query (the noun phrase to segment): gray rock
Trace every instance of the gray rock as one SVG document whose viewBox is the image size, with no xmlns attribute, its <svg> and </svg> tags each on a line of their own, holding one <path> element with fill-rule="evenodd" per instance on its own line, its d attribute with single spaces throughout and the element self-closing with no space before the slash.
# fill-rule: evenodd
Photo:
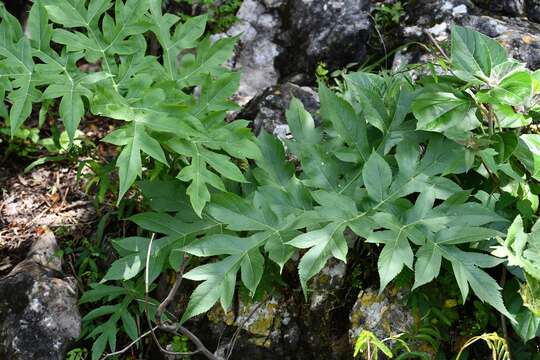
<svg viewBox="0 0 540 360">
<path fill-rule="evenodd" d="M 540 23 L 540 0 L 525 0 L 526 6 L 526 13 L 529 20 Z"/>
<path fill-rule="evenodd" d="M 372 28 L 369 16 L 370 0 L 336 0 L 324 1 L 290 0 L 245 0 L 237 13 L 239 21 L 224 34 L 217 34 L 216 38 L 226 35 L 241 36 L 234 57 L 229 63 L 230 68 L 242 70 L 240 87 L 235 100 L 241 105 L 245 104 L 264 89 L 278 83 L 280 79 L 297 74 L 305 74 L 304 79 L 309 83 L 313 78 L 315 68 L 319 62 L 325 62 L 331 68 L 338 68 L 353 62 L 364 61 L 367 53 L 367 44 Z"/>
<path fill-rule="evenodd" d="M 219 304 L 215 306 L 205 315 L 211 325 L 209 333 L 220 339 L 217 354 L 225 358 L 230 349 L 231 341 L 237 331 L 241 331 L 234 346 L 232 359 L 265 359 L 304 360 L 316 358 L 333 359 L 347 359 L 352 357 L 352 349 L 349 345 L 345 323 L 343 331 L 337 335 L 334 330 L 336 325 L 335 312 L 343 313 L 342 302 L 338 292 L 343 286 L 346 270 L 345 263 L 332 259 L 310 283 L 310 302 L 306 303 L 303 295 L 299 292 L 286 295 L 275 293 L 260 301 L 250 302 L 240 298 L 234 311 L 224 312 Z"/>
<path fill-rule="evenodd" d="M 284 0 L 263 0 L 264 4 L 269 8 L 276 8 L 282 6 L 284 2 Z"/>
<path fill-rule="evenodd" d="M 525 0 L 495 0 L 497 1 L 489 0 L 472 0 L 476 5 L 482 8 L 496 13 L 500 13 L 504 15 L 511 16 L 523 16 L 525 13 Z"/>
<path fill-rule="evenodd" d="M 53 255 L 57 250 L 56 240 L 51 232 L 45 232 L 32 246 L 26 259 L 15 266 L 8 275 L 0 279 L 0 347 L 0 359 L 21 360 L 47 360 L 64 359 L 66 350 L 70 341 L 78 337 L 80 333 L 81 320 L 77 307 L 77 288 L 74 280 L 66 277 L 61 273 L 61 260 Z"/>
<path fill-rule="evenodd" d="M 380 340 L 410 330 L 414 323 L 414 317 L 411 311 L 406 305 L 404 300 L 405 294 L 395 289 L 386 289 L 380 296 L 374 289 L 367 289 L 360 292 L 350 314 L 350 323 L 349 338 L 351 345 L 354 345 L 358 336 L 362 330 L 367 330 L 373 332 Z"/>
<path fill-rule="evenodd" d="M 421 2 L 417 2 L 407 8 L 406 24 L 402 29 L 402 34 L 404 41 L 414 40 L 429 43 L 426 33 L 430 33 L 438 42 L 449 41 L 451 28 L 455 24 L 471 27 L 499 41 L 508 51 L 510 56 L 526 63 L 529 68 L 536 69 L 540 67 L 540 25 L 523 18 L 500 17 L 483 15 L 485 10 L 480 9 L 471 2 L 466 0 L 429 0 Z M 422 59 L 422 55 L 417 49 L 413 49 L 411 54 L 402 53 L 396 58 L 401 64 L 409 58 L 413 61 Z"/>
<path fill-rule="evenodd" d="M 282 1 L 270 0 L 244 0 L 237 14 L 239 21 L 227 31 L 226 36 L 240 36 L 239 44 L 236 49 L 234 58 L 229 64 L 232 68 L 241 70 L 241 76 L 240 87 L 236 96 L 236 101 L 242 106 L 264 89 L 277 83 L 279 75 L 274 65 L 274 60 L 282 49 L 274 42 L 274 38 L 281 26 L 279 15 L 274 8 L 280 6 Z"/>
<path fill-rule="evenodd" d="M 289 0 L 285 8 L 284 19 L 286 32 L 282 39 L 286 49 L 278 58 L 278 68 L 283 76 L 287 76 L 299 73 L 313 75 L 318 62 L 324 62 L 331 68 L 339 68 L 353 62 L 361 62 L 365 59 L 367 52 L 367 45 L 372 29 L 372 24 L 369 16 L 370 0 L 329 0 L 325 1 L 309 0 Z"/>
<path fill-rule="evenodd" d="M 233 358 L 242 359 L 246 358 L 257 359 L 274 359 L 277 355 L 281 359 L 298 359 L 295 355 L 300 348 L 301 332 L 296 320 L 297 314 L 289 313 L 289 308 L 297 310 L 290 300 L 284 299 L 281 295 L 257 302 L 245 302 L 240 299 L 236 313 L 232 311 L 225 313 L 219 305 L 215 306 L 211 311 L 207 313 L 207 317 L 211 324 L 211 331 L 221 339 L 216 354 L 225 358 L 228 352 L 232 350 Z M 243 331 L 233 344 L 232 340 L 236 331 Z"/>
<path fill-rule="evenodd" d="M 332 292 L 336 289 L 342 287 L 346 272 L 346 264 L 343 262 L 332 258 L 321 271 L 321 272 L 316 275 L 312 281 L 310 286 L 313 290 L 313 293 L 310 297 L 310 311 L 317 311 L 324 310 L 332 300 Z"/>
<path fill-rule="evenodd" d="M 291 100 L 294 97 L 298 98 L 304 105 L 307 110 L 312 114 L 316 114 L 319 109 L 319 99 L 317 91 L 309 87 L 303 87 L 290 83 L 286 83 L 268 88 L 258 96 L 249 102 L 237 117 L 242 119 L 253 120 L 253 130 L 257 135 L 263 129 L 282 139 L 288 137 L 289 131 L 285 114 Z M 315 121 L 319 122 L 318 118 L 315 116 Z"/>
<path fill-rule="evenodd" d="M 491 0 L 473 0 L 474 3 L 481 8 L 488 10 L 492 12 L 512 17 L 521 17 L 526 16 L 530 20 L 536 22 L 540 22 L 540 0 L 499 0 L 495 1 Z"/>
</svg>

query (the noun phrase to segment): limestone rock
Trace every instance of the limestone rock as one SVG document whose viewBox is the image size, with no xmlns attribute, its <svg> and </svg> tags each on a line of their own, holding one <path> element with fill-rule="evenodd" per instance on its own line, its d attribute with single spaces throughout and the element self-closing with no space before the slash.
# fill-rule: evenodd
<svg viewBox="0 0 540 360">
<path fill-rule="evenodd" d="M 234 69 L 242 70 L 241 76 L 240 87 L 237 93 L 236 100 L 242 106 L 264 89 L 277 83 L 279 75 L 274 65 L 274 60 L 282 49 L 274 41 L 276 32 L 280 31 L 281 23 L 280 17 L 275 8 L 281 5 L 282 0 L 244 0 L 237 14 L 238 22 L 225 33 L 229 36 L 240 36 L 239 43 L 235 51 L 235 55 L 229 65 Z"/>
<path fill-rule="evenodd" d="M 511 16 L 523 16 L 525 13 L 525 0 L 499 0 L 495 1 L 489 0 L 474 0 L 475 4 L 480 7 L 496 13 L 500 13 L 504 15 Z"/>
<path fill-rule="evenodd" d="M 322 269 L 320 273 L 316 275 L 312 281 L 310 286 L 314 291 L 310 298 L 310 310 L 313 311 L 323 310 L 328 305 L 329 301 L 332 301 L 332 292 L 336 289 L 342 286 L 344 278 L 346 274 L 346 264 L 343 262 L 335 259 L 331 259 L 326 266 Z"/>
<path fill-rule="evenodd" d="M 286 359 L 288 355 L 294 354 L 297 350 L 300 338 L 300 329 L 293 318 L 292 314 L 288 310 L 287 301 L 280 296 L 257 302 L 239 302 L 237 313 L 229 311 L 225 314 L 220 306 L 215 306 L 207 315 L 208 319 L 214 324 L 214 332 L 221 334 L 224 326 L 244 330 L 234 345 L 233 355 L 238 358 L 270 359 L 274 356 L 279 355 Z M 233 344 L 231 340 L 234 336 L 234 332 L 232 336 L 223 338 L 217 351 L 218 355 L 225 357 Z"/>
<path fill-rule="evenodd" d="M 70 341 L 78 337 L 80 333 L 81 320 L 77 307 L 77 289 L 74 280 L 66 277 L 61 273 L 61 263 L 59 258 L 53 255 L 57 250 L 56 240 L 51 232 L 45 232 L 32 246 L 26 259 L 15 266 L 11 272 L 0 280 L 0 359 L 21 360 L 60 360 L 65 358 L 65 353 Z"/>
<path fill-rule="evenodd" d="M 231 340 L 237 330 L 242 330 L 234 345 L 233 358 L 242 359 L 288 359 L 293 360 L 312 359 L 314 354 L 326 359 L 339 359 L 350 358 L 352 349 L 348 343 L 346 331 L 346 317 L 343 333 L 336 334 L 335 330 L 336 322 L 334 309 L 341 309 L 342 304 L 337 292 L 343 287 L 347 266 L 342 262 L 332 259 L 310 282 L 310 298 L 308 303 L 300 292 L 291 297 L 281 294 L 270 295 L 266 300 L 251 302 L 240 299 L 235 309 L 225 313 L 218 304 L 206 315 L 212 325 L 210 329 L 213 336 L 221 339 L 217 354 L 225 358 L 230 348 Z"/>
<path fill-rule="evenodd" d="M 372 24 L 369 16 L 370 0 L 329 0 L 325 1 L 307 0 L 290 0 L 286 3 L 284 16 L 286 33 L 281 37 L 286 49 L 278 58 L 278 67 L 284 76 L 293 75 L 299 73 L 313 75 L 318 62 L 324 62 L 331 68 L 339 68 L 353 62 L 361 62 L 365 59 L 367 52 L 367 45 L 372 29 Z"/>
<path fill-rule="evenodd" d="M 363 329 L 373 332 L 380 340 L 410 330 L 414 323 L 414 317 L 404 302 L 404 298 L 405 294 L 395 289 L 387 289 L 379 296 L 376 290 L 371 289 L 367 289 L 360 292 L 350 314 L 351 327 L 349 331 L 349 338 L 351 345 L 354 345 L 358 336 Z"/>
<path fill-rule="evenodd" d="M 528 19 L 535 22 L 540 23 L 540 0 L 525 0 L 526 6 L 526 12 Z"/>
</svg>

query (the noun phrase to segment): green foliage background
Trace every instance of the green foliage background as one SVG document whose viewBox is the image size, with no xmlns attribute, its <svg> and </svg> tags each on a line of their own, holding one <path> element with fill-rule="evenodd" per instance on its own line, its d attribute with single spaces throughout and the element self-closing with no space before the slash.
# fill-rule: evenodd
<svg viewBox="0 0 540 360">
<path fill-rule="evenodd" d="M 204 35 L 207 15 L 182 20 L 178 16 L 163 12 L 160 0 L 36 0 L 29 14 L 27 37 L 16 19 L 0 7 L 0 99 L 0 114 L 15 136 L 38 105 L 45 114 L 56 103 L 69 145 L 74 142 L 79 125 L 88 114 L 120 121 L 102 141 L 118 146 L 118 204 L 137 190 L 143 195 L 148 210 L 129 217 L 141 229 L 139 235 L 113 241 L 118 256 L 101 281 L 84 294 L 80 302 L 99 304 L 84 317 L 87 338 L 93 339 L 92 359 L 117 348 L 117 334 L 121 330 L 134 341 L 141 333 L 139 322 L 146 312 L 153 323 L 158 302 L 149 297 L 157 278 L 168 270 L 178 271 L 188 258 L 192 259 L 183 278 L 198 282 L 180 319 L 181 324 L 219 304 L 227 311 L 239 286 L 254 297 L 271 262 L 281 269 L 298 253 L 298 274 L 305 297 L 310 297 L 309 281 L 333 258 L 346 262 L 349 250 L 361 241 L 379 246 L 378 267 L 381 293 L 405 268 L 414 273 L 411 289 L 421 289 L 448 270 L 455 279 L 464 304 L 473 296 L 492 307 L 506 318 L 524 342 L 539 335 L 540 227 L 537 223 L 540 164 L 540 137 L 530 127 L 539 117 L 540 72 L 532 72 L 510 57 L 497 42 L 468 28 L 453 27 L 451 55 L 437 64 L 440 70 L 414 80 L 407 72 L 374 74 L 361 72 L 345 74 L 338 88 L 319 83 L 322 125 L 318 126 L 299 100 L 292 100 L 286 116 L 293 138 L 283 142 L 264 132 L 255 138 L 245 120 L 225 121 L 227 113 L 238 108 L 230 99 L 238 87 L 239 74 L 221 66 L 232 54 L 236 38 L 225 38 L 213 42 Z M 521 289 L 506 305 L 491 269 L 508 267 Z M 96 71 L 81 71 L 81 63 L 98 64 Z M 161 47 L 157 53 L 146 47 L 155 38 Z"/>
</svg>

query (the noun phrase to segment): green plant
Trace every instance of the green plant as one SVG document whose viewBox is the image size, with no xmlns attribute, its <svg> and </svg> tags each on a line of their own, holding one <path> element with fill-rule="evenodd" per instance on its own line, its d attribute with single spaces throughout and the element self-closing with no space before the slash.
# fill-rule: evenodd
<svg viewBox="0 0 540 360">
<path fill-rule="evenodd" d="M 514 306 L 514 311 L 519 321 L 512 324 L 516 332 L 526 341 L 540 335 L 540 221 L 538 221 L 532 226 L 531 233 L 525 233 L 522 217 L 518 215 L 508 230 L 506 239 L 498 238 L 499 245 L 494 247 L 493 254 L 507 260 L 510 267 L 516 267 L 522 272 L 521 276 L 524 281 L 519 286 L 518 292 L 521 296 L 521 302 Z"/>
<path fill-rule="evenodd" d="M 385 29 L 399 25 L 400 20 L 403 15 L 404 17 L 404 8 L 401 1 L 396 1 L 390 4 L 381 3 L 377 4 L 373 11 L 374 19 L 376 24 L 383 29 Z"/>
<path fill-rule="evenodd" d="M 495 247 L 493 254 L 499 257 L 506 258 L 509 266 L 517 266 L 523 270 L 526 282 L 522 286 L 520 293 L 526 307 L 537 316 L 540 316 L 540 251 L 540 221 L 537 221 L 531 230 L 530 234 L 524 233 L 524 227 L 522 218 L 518 215 L 508 230 L 506 239 L 498 238 L 500 245 Z"/>
<path fill-rule="evenodd" d="M 265 271 L 271 262 L 281 270 L 294 255 L 299 253 L 298 272 L 304 295 L 309 297 L 309 282 L 332 257 L 345 262 L 350 246 L 366 241 L 379 247 L 378 269 L 381 293 L 406 267 L 414 273 L 413 290 L 429 284 L 444 271 L 453 274 L 464 304 L 471 293 L 517 325 L 523 319 L 509 312 L 502 299 L 499 285 L 489 272 L 506 261 L 488 253 L 518 214 L 530 224 L 537 218 L 540 147 L 540 136 L 529 131 L 529 125 L 538 115 L 539 73 L 526 70 L 524 66 L 509 58 L 499 43 L 462 26 L 453 28 L 451 55 L 439 63 L 446 74 L 425 76 L 415 82 L 406 74 L 378 75 L 360 72 L 347 73 L 337 92 L 319 84 L 322 124 L 318 127 L 298 99 L 293 99 L 286 115 L 293 138 L 283 143 L 264 132 L 255 140 L 245 121 L 224 122 L 227 112 L 238 107 L 228 99 L 237 90 L 239 75 L 220 67 L 232 51 L 236 39 L 202 40 L 206 16 L 192 18 L 182 24 L 175 15 L 161 13 L 161 1 L 132 0 L 111 2 L 107 0 L 37 0 L 29 16 L 30 38 L 25 37 L 18 22 L 2 8 L 0 51 L 1 82 L 9 106 L 2 112 L 14 135 L 31 111 L 32 104 L 59 98 L 59 112 L 71 143 L 85 113 L 124 121 L 103 140 L 120 148 L 115 163 L 119 171 L 118 200 L 131 196 L 134 204 L 140 189 L 146 210 L 128 218 L 140 227 L 140 234 L 112 241 L 119 256 L 102 279 L 80 301 L 98 305 L 84 317 L 87 338 L 95 339 L 91 358 L 98 359 L 108 348 L 115 353 L 119 329 L 135 343 L 155 330 L 185 335 L 208 359 L 218 359 L 183 324 L 219 303 L 225 310 L 231 307 L 237 286 L 253 298 L 262 284 L 277 275 Z M 183 279 L 199 282 L 180 316 L 166 311 Z M 161 303 L 149 297 L 161 273 L 175 271 L 176 280 L 168 296 Z M 147 55 L 145 35 L 152 32 L 161 46 L 160 57 Z M 87 74 L 76 65 L 81 62 L 99 63 L 99 71 Z M 513 247 L 511 241 L 505 245 L 518 259 L 536 262 Z M 526 300 L 536 295 L 536 288 L 529 285 Z M 145 320 L 151 330 L 143 332 L 140 319 Z M 121 287 L 108 283 L 122 281 Z"/>
<path fill-rule="evenodd" d="M 508 217 L 527 208 L 517 206 L 519 200 L 528 199 L 532 205 L 537 197 L 530 189 L 529 180 L 536 170 L 522 151 L 534 151 L 513 128 L 527 124 L 527 117 L 514 112 L 512 106 L 531 105 L 536 91 L 531 73 L 506 56 L 502 47 L 492 40 L 470 30 L 456 27 L 453 32 L 452 58 L 448 65 L 452 75 L 424 77 L 415 85 L 405 75 L 381 76 L 364 73 L 346 74 L 344 93 L 337 94 L 320 84 L 322 126 L 318 128 L 298 100 L 293 100 L 286 116 L 294 139 L 287 141 L 287 149 L 300 162 L 302 171 L 297 174 L 294 164 L 287 161 L 282 143 L 264 132 L 258 137 L 258 145 L 262 154 L 247 174 L 250 185 L 231 187 L 229 192 L 213 194 L 207 207 L 195 207 L 195 214 L 185 208 L 186 199 L 177 201 L 178 206 L 154 201 L 154 207 L 174 214 L 151 212 L 134 215 L 131 220 L 148 232 L 164 234 L 162 238 L 137 238 L 137 244 L 111 267 L 104 280 L 127 280 L 149 270 L 151 283 L 167 265 L 179 269 L 186 254 L 199 260 L 198 265 L 183 274 L 183 278 L 199 282 L 181 318 L 180 323 L 208 310 L 219 301 L 225 310 L 231 306 L 238 272 L 243 285 L 254 295 L 264 273 L 265 262 L 274 261 L 281 269 L 298 249 L 304 249 L 298 268 L 304 295 L 309 296 L 309 281 L 332 256 L 345 262 L 349 246 L 363 239 L 381 246 L 378 267 L 382 290 L 406 267 L 414 270 L 414 289 L 427 284 L 439 275 L 444 260 L 452 270 L 464 304 L 471 290 L 482 301 L 488 303 L 513 322 L 517 321 L 503 303 L 498 283 L 485 270 L 501 264 L 502 260 L 489 255 L 489 247 L 508 225 Z M 179 181 L 147 182 L 147 190 L 157 191 L 167 186 L 177 194 L 185 193 Z M 511 112 L 524 121 L 498 121 L 499 111 Z M 348 228 L 359 237 L 346 239 L 343 232 Z M 520 135 L 529 142 L 536 138 L 531 135 Z"/>
<path fill-rule="evenodd" d="M 378 339 L 376 335 L 371 332 L 367 330 L 362 330 L 357 339 L 355 343 L 354 354 L 355 357 L 360 353 L 366 352 L 366 358 L 371 360 L 372 359 L 377 360 L 379 351 L 383 352 L 388 358 L 393 358 L 393 354 L 389 347 L 384 343 L 391 340 L 394 338 L 389 338 L 381 340 Z"/>
<path fill-rule="evenodd" d="M 187 353 L 190 351 L 189 346 L 188 344 L 189 340 L 186 336 L 174 336 L 173 339 L 172 344 L 172 348 L 174 352 L 182 352 Z M 190 355 L 186 355 L 179 358 L 183 359 L 187 360 L 192 358 L 189 356 Z"/>
<path fill-rule="evenodd" d="M 179 18 L 170 14 L 162 15 L 160 1 L 133 0 L 115 3 L 114 18 L 106 11 L 113 5 L 110 1 L 94 0 L 86 8 L 82 0 L 42 1 L 35 2 L 29 17 L 30 38 L 25 37 L 18 22 L 1 7 L 3 21 L 0 25 L 5 36 L 0 44 L 4 84 L 11 107 L 8 119 L 13 135 L 30 114 L 31 104 L 52 98 L 61 98 L 59 112 L 70 140 L 74 139 L 77 126 L 88 109 L 94 114 L 124 121 L 127 125 L 114 131 L 102 140 L 120 146 L 122 150 L 116 162 L 120 179 L 119 198 L 123 197 L 136 178 L 142 174 L 142 153 L 168 166 L 170 161 L 184 164 L 188 158 L 193 160 L 179 175 L 184 181 L 194 180 L 188 190 L 195 209 L 199 213 L 209 199 L 208 184 L 224 190 L 224 185 L 212 172 L 204 169 L 207 163 L 216 166 L 233 180 L 244 181 L 243 176 L 227 155 L 219 154 L 215 150 L 225 149 L 237 156 L 254 158 L 257 154 L 245 121 L 219 126 L 226 111 L 237 107 L 227 99 L 237 87 L 238 75 L 224 70 L 220 65 L 229 57 L 235 42 L 235 38 L 226 38 L 213 43 L 208 39 L 197 41 L 204 31 L 205 15 L 190 19 L 184 24 L 177 24 Z M 156 57 L 145 55 L 146 43 L 142 33 L 152 31 L 163 46 L 162 64 Z M 85 74 L 75 65 L 76 61 L 101 62 L 104 70 Z M 177 67 L 177 58 L 184 48 L 198 48 L 196 54 L 186 53 Z M 186 91 L 198 84 L 203 91 L 199 97 Z M 60 55 L 50 47 L 50 39 L 64 48 Z M 63 27 L 52 29 L 48 19 Z M 168 142 L 168 160 L 163 147 Z M 40 60 L 34 64 L 34 56 Z"/>
<path fill-rule="evenodd" d="M 483 340 L 487 345 L 491 351 L 491 355 L 493 360 L 510 360 L 510 355 L 508 345 L 504 339 L 500 337 L 497 333 L 485 333 L 481 335 L 473 337 L 466 342 L 461 348 L 455 360 L 459 360 L 463 351 L 470 346 L 479 340 Z"/>
<path fill-rule="evenodd" d="M 373 332 L 363 329 L 360 333 L 355 343 L 353 356 L 356 357 L 360 354 L 365 354 L 365 358 L 369 360 L 378 360 L 380 351 L 387 357 L 390 358 L 402 359 L 417 358 L 426 360 L 430 358 L 429 354 L 424 352 L 412 351 L 407 342 L 403 338 L 405 334 L 401 333 L 384 339 L 379 339 Z M 417 341 L 421 339 L 419 336 L 413 339 Z M 421 334 L 425 337 L 427 335 Z M 387 342 L 390 345 L 386 345 Z M 395 343 L 392 346 L 391 343 Z"/>
<path fill-rule="evenodd" d="M 236 38 L 226 38 L 214 42 L 207 38 L 202 39 L 207 16 L 199 16 L 180 23 L 180 18 L 171 14 L 162 14 L 160 0 L 129 0 L 125 1 L 95 0 L 36 0 L 30 11 L 28 21 L 28 36 L 24 34 L 18 21 L 0 5 L 0 72 L 1 114 L 14 137 L 32 111 L 33 104 L 41 104 L 42 113 L 47 113 L 51 103 L 58 104 L 58 112 L 68 139 L 68 148 L 76 147 L 77 127 L 86 114 L 119 120 L 125 123 L 102 140 L 118 146 L 120 151 L 115 163 L 119 171 L 118 201 L 122 199 L 137 178 L 148 173 L 155 177 L 162 173 L 175 174 L 187 185 L 178 196 L 189 194 L 189 202 L 199 217 L 210 198 L 210 186 L 219 191 L 226 191 L 226 179 L 239 182 L 247 182 L 236 161 L 258 157 L 259 153 L 246 121 L 224 122 L 226 112 L 238 107 L 228 99 L 238 87 L 239 75 L 220 66 L 232 53 Z M 89 335 L 97 338 L 92 357 L 97 359 L 107 344 L 115 348 L 116 321 L 112 320 Z M 146 37 L 151 32 L 162 46 L 159 57 L 147 55 Z M 124 328 L 129 336 L 134 334 L 133 321 L 125 321 Z M 96 71 L 85 70 L 80 64 L 98 64 Z M 124 301 L 121 309 L 126 309 L 133 299 Z M 90 321 L 96 312 L 84 321 Z"/>
<path fill-rule="evenodd" d="M 363 238 L 382 247 L 378 265 L 382 291 L 405 267 L 415 270 L 414 288 L 427 284 L 439 275 L 443 259 L 451 266 L 464 303 L 470 290 L 481 300 L 489 304 L 514 322 L 515 318 L 503 304 L 499 285 L 485 270 L 499 265 L 502 261 L 488 254 L 489 246 L 508 224 L 507 215 L 520 211 L 514 203 L 498 203 L 501 197 L 519 198 L 523 194 L 534 200 L 534 193 L 512 192 L 516 187 L 529 188 L 527 177 L 535 172 L 524 163 L 520 152 L 511 152 L 521 145 L 512 123 L 501 124 L 496 134 L 490 109 L 485 110 L 496 98 L 504 102 L 499 106 L 508 111 L 513 110 L 505 105 L 512 93 L 509 89 L 520 92 L 519 83 L 530 90 L 520 101 L 529 102 L 535 93 L 532 74 L 508 59 L 499 44 L 468 29 L 456 27 L 453 33 L 452 61 L 448 66 L 456 75 L 424 77 L 416 86 L 405 76 L 383 77 L 365 73 L 352 73 L 345 76 L 346 91 L 338 95 L 320 84 L 322 127 L 315 127 L 313 120 L 298 100 L 293 100 L 286 116 L 294 139 L 287 142 L 287 148 L 300 162 L 302 171 L 297 175 L 294 165 L 286 160 L 283 144 L 264 132 L 257 141 L 262 154 L 248 174 L 251 185 L 213 195 L 210 204 L 201 212 L 202 220 L 189 214 L 184 207 L 168 208 L 175 216 L 159 212 L 141 213 L 130 218 L 147 231 L 166 235 L 152 243 L 151 238 L 139 239 L 141 246 L 116 262 L 104 280 L 132 278 L 143 271 L 146 262 L 151 265 L 152 281 L 164 269 L 166 259 L 175 270 L 181 264 L 173 262 L 183 253 L 199 259 L 208 257 L 211 262 L 204 262 L 182 275 L 186 279 L 201 281 L 182 316 L 181 322 L 206 311 L 219 301 L 226 310 L 231 306 L 238 271 L 243 285 L 253 294 L 262 278 L 265 261 L 271 260 L 282 267 L 298 249 L 305 249 L 298 266 L 300 279 L 305 295 L 309 294 L 308 282 L 332 256 L 345 262 L 349 245 Z M 500 78 L 502 67 L 510 71 L 497 82 L 490 80 L 491 67 Z M 347 227 L 359 236 L 355 239 L 346 239 L 343 234 Z M 173 181 L 166 185 L 182 193 L 181 184 Z M 470 49 L 484 48 L 486 59 Z M 164 185 L 159 182 L 147 186 L 156 190 Z M 518 85 L 506 78 L 519 77 Z M 483 89 L 485 79 L 491 89 Z M 149 262 L 146 253 L 155 254 Z"/>
<path fill-rule="evenodd" d="M 88 351 L 85 349 L 79 348 L 75 348 L 77 349 L 70 350 L 67 354 L 67 360 L 84 360 L 88 358 Z"/>
<path fill-rule="evenodd" d="M 236 14 L 242 4 L 243 0 L 175 0 L 177 3 L 182 4 L 189 5 L 193 11 L 206 13 L 208 17 L 208 30 L 212 33 L 219 33 L 227 31 L 228 29 L 238 21 Z M 189 15 L 183 14 L 179 14 L 185 19 L 189 19 Z"/>
</svg>

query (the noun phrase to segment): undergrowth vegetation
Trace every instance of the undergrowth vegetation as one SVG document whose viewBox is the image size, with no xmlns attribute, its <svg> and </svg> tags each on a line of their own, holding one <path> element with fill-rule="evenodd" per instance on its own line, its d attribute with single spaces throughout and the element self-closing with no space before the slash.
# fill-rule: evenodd
<svg viewBox="0 0 540 360">
<path fill-rule="evenodd" d="M 186 346 L 184 338 L 175 338 L 182 349 L 192 346 L 209 358 L 215 358 L 184 326 L 187 321 L 218 304 L 228 311 L 238 289 L 252 297 L 270 290 L 267 278 L 298 258 L 298 275 L 305 298 L 310 297 L 310 280 L 333 258 L 346 262 L 349 250 L 359 246 L 377 246 L 380 293 L 403 272 L 413 274 L 401 284 L 416 296 L 438 277 L 452 277 L 460 292 L 459 305 L 472 306 L 473 302 L 490 305 L 525 343 L 540 334 L 540 225 L 537 221 L 540 172 L 540 138 L 534 125 L 539 116 L 540 72 L 532 72 L 510 57 L 497 42 L 469 29 L 456 26 L 452 32 L 451 52 L 425 71 L 374 74 L 362 72 L 347 73 L 336 87 L 319 82 L 321 124 L 315 122 L 299 100 L 293 99 L 286 115 L 292 138 L 283 142 L 264 132 L 255 138 L 245 120 L 226 121 L 227 114 L 239 108 L 230 98 L 238 88 L 239 74 L 221 66 L 231 55 L 237 39 L 227 37 L 213 42 L 205 35 L 206 14 L 181 21 L 179 17 L 162 11 L 161 0 L 35 0 L 29 14 L 27 34 L 13 16 L 0 7 L 0 114 L 14 139 L 21 136 L 38 141 L 24 124 L 36 108 L 42 119 L 56 111 L 64 134 L 61 155 L 77 146 L 79 125 L 89 116 L 109 119 L 116 128 L 101 140 L 119 149 L 114 163 L 118 173 L 117 203 L 122 206 L 126 198 L 137 201 L 141 210 L 128 219 L 138 226 L 138 233 L 111 242 L 118 255 L 102 279 L 81 296 L 81 304 L 94 304 L 84 318 L 84 337 L 92 340 L 92 360 L 118 350 L 117 339 L 120 333 L 137 342 L 151 328 L 185 336 L 194 342 Z M 175 279 L 170 294 L 173 298 L 182 279 L 196 282 L 189 301 L 179 316 L 166 310 L 171 300 L 152 299 L 159 278 L 173 272 Z M 110 173 L 94 163 L 93 171 L 108 182 Z M 519 291 L 501 293 L 502 287 L 519 286 Z M 375 338 L 383 352 L 391 350 Z M 159 51 L 147 46 L 157 40 Z M 507 350 L 508 333 L 502 344 Z"/>
</svg>

